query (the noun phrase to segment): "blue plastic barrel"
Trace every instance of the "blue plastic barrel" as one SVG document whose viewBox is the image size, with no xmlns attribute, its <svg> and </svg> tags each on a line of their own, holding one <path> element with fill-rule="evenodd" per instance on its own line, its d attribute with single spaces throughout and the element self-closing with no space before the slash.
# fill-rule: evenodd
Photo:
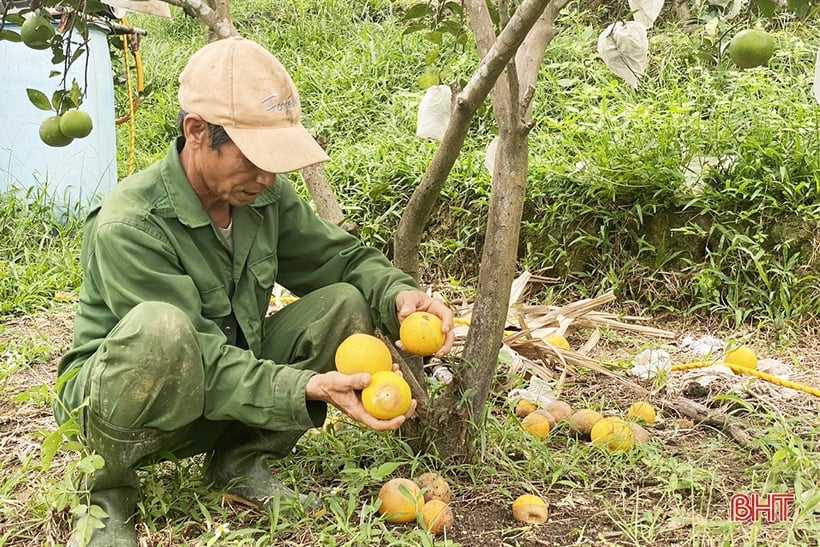
<svg viewBox="0 0 820 547">
<path fill-rule="evenodd" d="M 38 109 L 29 100 L 25 89 L 34 88 L 43 92 L 50 98 L 60 83 L 59 76 L 48 78 L 52 70 L 63 68 L 51 64 L 51 50 L 33 50 L 22 43 L 0 42 L 0 190 L 25 192 L 32 188 L 41 189 L 58 209 L 83 210 L 116 184 L 117 176 L 113 76 L 106 32 L 95 28 L 91 30 L 87 53 L 70 68 L 67 82 L 70 87 L 73 77 L 87 93 L 81 108 L 92 117 L 93 130 L 87 137 L 75 140 L 65 147 L 56 148 L 45 145 L 39 138 L 39 126 L 44 119 L 55 114 Z M 19 27 L 7 25 L 12 30 L 19 32 Z M 86 72 L 86 56 L 89 64 Z"/>
</svg>

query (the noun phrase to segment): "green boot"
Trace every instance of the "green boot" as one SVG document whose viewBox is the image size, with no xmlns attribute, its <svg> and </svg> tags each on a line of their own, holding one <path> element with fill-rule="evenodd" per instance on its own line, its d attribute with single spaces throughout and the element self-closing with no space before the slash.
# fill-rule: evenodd
<svg viewBox="0 0 820 547">
<path fill-rule="evenodd" d="M 106 422 L 87 410 L 85 422 L 87 446 L 105 460 L 104 468 L 98 469 L 89 481 L 89 504 L 99 505 L 109 516 L 102 519 L 103 528 L 94 529 L 90 539 L 79 537 L 79 531 L 74 529 L 66 547 L 134 547 L 138 545 L 135 524 L 135 517 L 139 484 L 135 468 L 138 462 L 168 446 L 176 433 L 150 429 L 125 429 Z"/>
<path fill-rule="evenodd" d="M 219 440 L 205 468 L 205 479 L 216 489 L 237 497 L 259 508 L 269 508 L 278 500 L 285 503 L 296 503 L 309 512 L 320 508 L 321 504 L 315 496 L 298 495 L 275 477 L 269 466 L 269 461 L 287 456 L 304 432 L 273 432 L 237 424 L 226 432 Z"/>
</svg>

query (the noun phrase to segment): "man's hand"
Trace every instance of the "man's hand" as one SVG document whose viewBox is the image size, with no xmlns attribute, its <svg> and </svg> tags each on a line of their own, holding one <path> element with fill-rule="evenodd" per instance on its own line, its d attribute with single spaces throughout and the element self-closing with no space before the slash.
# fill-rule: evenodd
<svg viewBox="0 0 820 547">
<path fill-rule="evenodd" d="M 437 316 L 442 322 L 442 331 L 445 335 L 445 339 L 444 343 L 435 356 L 441 358 L 450 352 L 454 343 L 453 318 L 452 311 L 440 300 L 432 297 L 421 291 L 403 291 L 397 295 L 396 302 L 397 314 L 399 323 L 402 323 L 407 316 L 416 311 L 425 311 Z"/>
<path fill-rule="evenodd" d="M 323 401 L 334 406 L 351 418 L 375 430 L 385 431 L 398 429 L 408 417 L 409 418 L 414 414 L 417 403 L 415 399 L 412 400 L 410 408 L 404 415 L 388 420 L 381 420 L 374 417 L 367 412 L 363 406 L 358 392 L 368 386 L 370 382 L 370 373 L 360 373 L 348 375 L 335 371 L 325 373 L 312 376 L 306 386 L 306 399 Z"/>
</svg>

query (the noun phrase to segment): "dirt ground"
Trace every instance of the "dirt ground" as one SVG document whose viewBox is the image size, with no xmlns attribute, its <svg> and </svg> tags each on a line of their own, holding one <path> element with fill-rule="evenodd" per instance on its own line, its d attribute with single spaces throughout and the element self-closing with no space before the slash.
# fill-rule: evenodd
<svg viewBox="0 0 820 547">
<path fill-rule="evenodd" d="M 712 527 L 701 528 L 706 512 L 711 520 L 728 519 L 727 492 L 743 491 L 749 480 L 745 471 L 750 465 L 765 464 L 765 458 L 742 445 L 743 439 L 732 438 L 731 431 L 684 415 L 670 402 L 685 392 L 692 382 L 681 375 L 668 381 L 657 401 L 662 418 L 653 432 L 653 442 L 663 442 L 666 454 L 683 456 L 709 449 L 723 484 L 702 496 L 707 508 L 692 505 L 682 512 L 680 500 L 666 499 L 656 477 L 638 477 L 633 484 L 612 492 L 589 492 L 559 483 L 550 489 L 550 521 L 539 527 L 511 526 L 508 498 L 486 485 L 460 484 L 458 499 L 453 500 L 458 520 L 448 538 L 468 547 L 596 545 L 770 545 L 786 543 L 790 538 L 776 522 L 750 532 L 739 526 L 726 533 Z M 47 313 L 6 320 L 0 323 L 0 357 L 6 358 L 5 349 L 26 340 L 28 347 L 42 348 L 42 358 L 33 358 L 32 365 L 19 368 L 0 385 L 0 466 L 5 475 L 39 453 L 41 439 L 36 432 L 55 428 L 50 407 L 44 403 L 44 388 L 53 384 L 58 356 L 70 346 L 73 305 L 67 304 Z M 646 348 L 663 344 L 677 363 L 681 358 L 681 340 L 687 335 L 696 339 L 710 334 L 728 340 L 756 333 L 718 332 L 714 326 L 695 321 L 657 320 L 656 326 L 677 333 L 674 339 L 660 341 L 633 333 L 612 333 L 599 339 L 587 355 L 610 363 L 617 362 L 628 368 L 629 359 Z M 791 367 L 791 380 L 820 389 L 820 345 L 814 329 L 810 329 L 786 343 L 774 336 L 752 336 L 750 343 L 759 354 L 777 359 Z M 615 377 L 628 378 L 622 370 L 611 376 L 577 372 L 564 377 L 563 399 L 575 406 L 602 399 L 625 406 L 637 396 L 628 383 L 652 390 L 652 381 L 632 378 L 625 382 Z M 817 454 L 819 397 L 760 381 L 743 396 L 752 403 L 789 417 L 803 417 L 807 438 L 816 444 L 808 449 Z M 67 516 L 52 515 L 46 530 L 31 530 L 23 523 L 0 522 L 0 546 L 49 545 L 66 541 Z M 611 516 L 619 513 L 626 522 L 651 517 L 630 514 L 627 501 L 641 499 L 635 506 L 663 508 L 668 506 L 673 515 L 666 515 L 660 523 L 649 524 L 651 542 L 623 529 Z M 34 492 L 18 488 L 2 493 L 2 503 L 23 508 Z M 720 378 L 699 395 L 702 402 L 717 391 L 732 389 Z M 175 545 L 157 537 L 145 545 Z M 311 544 L 309 539 L 294 539 L 286 545 Z M 601 502 L 611 498 L 613 505 L 603 512 Z M 806 545 L 818 540 L 798 535 Z M 578 345 L 587 341 L 585 336 L 570 341 Z"/>
</svg>

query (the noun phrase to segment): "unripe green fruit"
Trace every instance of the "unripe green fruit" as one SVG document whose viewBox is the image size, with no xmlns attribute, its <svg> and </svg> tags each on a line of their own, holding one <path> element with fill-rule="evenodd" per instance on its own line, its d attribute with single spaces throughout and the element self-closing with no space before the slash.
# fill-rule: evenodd
<svg viewBox="0 0 820 547">
<path fill-rule="evenodd" d="M 41 15 L 35 15 L 26 19 L 23 23 L 21 27 L 20 33 L 22 41 L 29 47 L 40 50 L 49 48 L 51 40 L 55 34 L 55 31 L 51 20 Z"/>
<path fill-rule="evenodd" d="M 72 138 L 82 138 L 88 135 L 92 129 L 92 120 L 89 114 L 83 111 L 77 110 L 71 110 L 60 116 L 59 129 L 65 135 Z"/>
<path fill-rule="evenodd" d="M 53 147 L 62 147 L 70 144 L 74 139 L 63 134 L 60 129 L 60 117 L 56 116 L 52 116 L 44 120 L 39 127 L 39 135 L 42 141 L 46 144 Z"/>
<path fill-rule="evenodd" d="M 733 62 L 739 67 L 745 69 L 766 65 L 773 54 L 775 47 L 774 39 L 766 30 L 754 28 L 756 29 L 746 29 L 736 34 L 731 41 L 728 48 L 728 53 Z"/>
</svg>

